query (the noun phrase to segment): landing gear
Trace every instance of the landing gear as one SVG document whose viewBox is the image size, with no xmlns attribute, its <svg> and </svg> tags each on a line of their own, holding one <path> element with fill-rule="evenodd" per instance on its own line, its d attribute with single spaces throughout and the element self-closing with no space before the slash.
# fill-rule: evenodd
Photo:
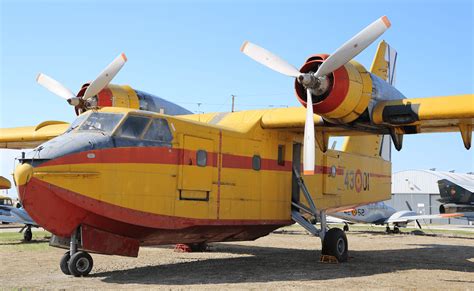
<svg viewBox="0 0 474 291">
<path fill-rule="evenodd" d="M 345 232 L 349 231 L 349 227 L 347 223 L 346 222 L 343 228 L 344 233 Z"/>
<path fill-rule="evenodd" d="M 31 226 L 28 226 L 24 232 L 24 241 L 29 242 L 32 240 L 32 235 Z"/>
<path fill-rule="evenodd" d="M 339 262 L 346 262 L 348 259 L 348 245 L 347 238 L 343 230 L 337 228 L 333 228 L 326 232 L 323 240 L 322 255 L 327 255 L 336 257 Z"/>
<path fill-rule="evenodd" d="M 326 210 L 317 210 L 314 202 L 310 194 L 301 177 L 297 168 L 293 168 L 294 179 L 295 179 L 303 193 L 308 206 L 302 204 L 298 201 L 292 201 L 292 219 L 299 224 L 314 236 L 319 236 L 322 242 L 322 252 L 321 261 L 323 262 L 330 261 L 346 262 L 348 259 L 348 245 L 347 238 L 343 230 L 336 228 L 332 228 L 328 230 L 326 222 Z M 321 226 L 319 230 L 316 226 L 310 223 L 300 212 L 305 212 L 316 218 L 318 216 Z M 348 230 L 348 226 L 346 224 L 344 228 Z"/>
<path fill-rule="evenodd" d="M 78 277 L 87 276 L 90 272 L 92 270 L 93 264 L 93 260 L 91 256 L 86 252 L 82 251 L 77 251 L 74 255 L 70 257 L 68 264 L 68 268 L 71 275 Z"/>
<path fill-rule="evenodd" d="M 395 224 L 392 231 L 388 225 L 386 227 L 386 233 L 390 233 L 399 234 L 400 232 L 400 230 L 398 226 L 396 225 Z"/>
<path fill-rule="evenodd" d="M 70 271 L 69 270 L 68 264 L 71 256 L 70 257 L 70 253 L 68 250 L 63 256 L 60 261 L 60 268 L 62 272 L 66 275 L 71 275 Z"/>
<path fill-rule="evenodd" d="M 63 273 L 67 275 L 72 275 L 76 277 L 80 277 L 88 275 L 92 269 L 93 265 L 93 260 L 91 256 L 86 252 L 77 250 L 78 241 L 77 236 L 77 231 L 74 231 L 71 236 L 70 241 L 70 250 L 64 254 L 60 261 L 60 268 Z"/>
</svg>

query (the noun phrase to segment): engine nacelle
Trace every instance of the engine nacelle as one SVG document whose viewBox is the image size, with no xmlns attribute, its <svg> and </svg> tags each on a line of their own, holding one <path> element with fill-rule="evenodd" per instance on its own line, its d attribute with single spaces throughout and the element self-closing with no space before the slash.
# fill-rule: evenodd
<svg viewBox="0 0 474 291">
<path fill-rule="evenodd" d="M 313 94 L 313 112 L 334 123 L 349 123 L 360 117 L 370 106 L 372 100 L 389 100 L 397 98 L 404 98 L 402 94 L 389 84 L 378 77 L 370 73 L 360 64 L 356 61 L 352 60 L 329 75 L 329 89 L 325 92 L 319 95 Z M 300 70 L 301 73 L 316 72 L 319 67 L 330 55 L 321 54 L 312 56 L 307 60 Z M 296 79 L 295 84 L 296 96 L 301 104 L 306 107 L 307 96 L 306 89 Z"/>
<path fill-rule="evenodd" d="M 167 101 L 159 97 L 140 91 L 134 89 L 127 85 L 116 85 L 110 84 L 100 91 L 97 95 L 92 97 L 75 107 L 76 114 L 79 114 L 90 109 L 106 107 L 120 107 L 136 109 L 162 113 L 170 115 L 176 115 L 191 114 L 193 113 L 176 104 Z M 89 84 L 84 84 L 79 92 L 77 96 L 82 98 Z"/>
<path fill-rule="evenodd" d="M 452 203 L 448 204 L 441 204 L 439 208 L 439 212 L 442 214 L 456 213 L 465 212 L 470 212 L 474 213 L 474 205 L 464 204 L 457 204 Z"/>
</svg>

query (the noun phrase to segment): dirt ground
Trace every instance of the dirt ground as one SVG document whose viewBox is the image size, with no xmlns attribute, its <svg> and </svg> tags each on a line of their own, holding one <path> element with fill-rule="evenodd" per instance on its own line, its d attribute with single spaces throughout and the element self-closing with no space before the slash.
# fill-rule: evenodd
<svg viewBox="0 0 474 291">
<path fill-rule="evenodd" d="M 89 277 L 79 278 L 63 275 L 59 269 L 59 260 L 64 250 L 48 247 L 45 239 L 38 239 L 26 245 L 18 241 L 0 242 L 0 288 L 93 289 L 122 289 L 126 288 L 141 289 L 161 288 L 166 289 L 288 289 L 292 288 L 303 289 L 315 288 L 322 289 L 332 288 L 357 289 L 375 288 L 462 289 L 474 289 L 474 238 L 462 238 L 419 236 L 405 234 L 393 235 L 374 233 L 348 232 L 350 262 L 340 264 L 329 264 L 319 263 L 321 244 L 319 239 L 306 235 L 300 228 L 291 228 L 291 231 L 280 231 L 252 242 L 222 243 L 212 245 L 210 252 L 200 253 L 175 253 L 172 246 L 148 248 L 141 248 L 138 259 L 113 256 L 93 255 L 94 267 Z"/>
</svg>

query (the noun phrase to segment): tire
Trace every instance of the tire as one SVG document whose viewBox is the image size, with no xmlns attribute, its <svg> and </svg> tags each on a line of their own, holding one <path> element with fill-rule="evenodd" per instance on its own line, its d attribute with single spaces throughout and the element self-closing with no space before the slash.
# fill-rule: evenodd
<svg viewBox="0 0 474 291">
<path fill-rule="evenodd" d="M 25 230 L 24 235 L 24 241 L 29 242 L 32 240 L 32 233 L 31 228 L 30 230 L 29 228 Z"/>
<path fill-rule="evenodd" d="M 60 268 L 62 272 L 66 275 L 71 275 L 71 274 L 68 267 L 68 263 L 70 259 L 70 253 L 68 250 L 62 257 L 60 261 Z"/>
<path fill-rule="evenodd" d="M 331 228 L 326 234 L 323 242 L 322 253 L 324 255 L 328 255 L 336 257 L 339 262 L 346 262 L 348 259 L 348 245 L 347 238 L 345 234 L 341 229 L 337 228 Z"/>
<path fill-rule="evenodd" d="M 192 243 L 187 245 L 191 248 L 192 253 L 193 252 L 205 252 L 208 248 L 208 247 L 207 243 L 203 242 L 199 243 Z"/>
<path fill-rule="evenodd" d="M 93 260 L 91 256 L 86 252 L 82 251 L 79 251 L 74 254 L 69 260 L 68 265 L 68 269 L 71 275 L 75 276 L 76 277 L 87 276 L 90 272 L 92 270 L 93 264 Z"/>
<path fill-rule="evenodd" d="M 400 229 L 398 227 L 394 227 L 393 232 L 393 233 L 398 234 L 400 233 Z"/>
</svg>

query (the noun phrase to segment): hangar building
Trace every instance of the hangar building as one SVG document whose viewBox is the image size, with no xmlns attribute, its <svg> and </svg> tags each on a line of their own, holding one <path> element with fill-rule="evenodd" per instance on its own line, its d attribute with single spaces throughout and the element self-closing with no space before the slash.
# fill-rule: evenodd
<svg viewBox="0 0 474 291">
<path fill-rule="evenodd" d="M 474 173 L 461 174 L 463 173 L 446 172 L 431 170 L 408 170 L 399 172 L 392 174 L 392 198 L 385 203 L 398 210 L 409 210 L 406 201 L 410 204 L 413 210 L 420 214 L 438 214 L 440 203 L 438 200 L 440 197 L 437 180 L 446 179 L 455 183 L 474 185 Z M 440 219 L 436 220 L 426 221 L 426 223 L 445 224 L 468 224 L 468 221 L 464 219 Z"/>
</svg>

